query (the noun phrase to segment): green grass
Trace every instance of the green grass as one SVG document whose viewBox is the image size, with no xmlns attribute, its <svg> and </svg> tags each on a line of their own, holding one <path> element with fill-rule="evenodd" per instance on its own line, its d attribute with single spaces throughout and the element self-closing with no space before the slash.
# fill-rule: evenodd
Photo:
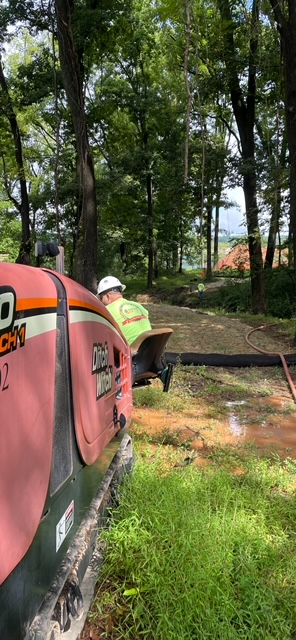
<svg viewBox="0 0 296 640">
<path fill-rule="evenodd" d="M 165 409 L 178 412 L 183 410 L 185 405 L 189 404 L 193 394 L 188 383 L 187 385 L 181 366 L 176 366 L 174 370 L 172 383 L 174 386 L 174 393 L 172 394 L 164 393 L 162 383 L 157 381 L 153 381 L 153 385 L 136 389 L 133 391 L 133 403 L 135 407 L 148 407 L 152 409 Z M 198 368 L 195 368 L 195 372 L 198 376 Z"/>
<path fill-rule="evenodd" d="M 119 506 L 114 513 L 114 525 L 105 533 L 106 555 L 100 578 L 100 585 L 93 607 L 92 619 L 111 620 L 112 635 L 106 629 L 100 637 L 133 640 L 144 638 L 148 640 L 260 640 L 292 640 L 296 633 L 295 603 L 296 599 L 296 504 L 295 496 L 296 465 L 294 460 L 282 461 L 275 456 L 270 459 L 262 459 L 251 446 L 241 451 L 230 448 L 218 449 L 211 455 L 211 464 L 202 470 L 192 465 L 185 468 L 166 469 L 163 457 L 154 455 L 153 461 L 139 455 L 133 472 L 123 485 Z"/>
<path fill-rule="evenodd" d="M 195 270 L 187 269 L 182 274 L 174 273 L 170 273 L 160 274 L 157 280 L 153 280 L 153 292 L 166 291 L 168 295 L 176 289 L 190 284 L 190 281 L 194 278 L 201 278 L 201 270 Z M 127 297 L 133 296 L 147 292 L 147 278 L 136 276 L 123 276 L 122 279 L 126 286 L 127 287 L 126 292 Z"/>
</svg>

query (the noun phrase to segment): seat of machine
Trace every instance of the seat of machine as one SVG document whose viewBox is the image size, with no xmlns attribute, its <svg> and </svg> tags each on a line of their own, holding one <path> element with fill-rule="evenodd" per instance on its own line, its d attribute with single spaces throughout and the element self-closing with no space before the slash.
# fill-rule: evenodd
<svg viewBox="0 0 296 640">
<path fill-rule="evenodd" d="M 144 332 L 132 343 L 131 348 L 133 368 L 133 384 L 158 377 L 160 378 L 166 368 L 163 361 L 163 357 L 167 341 L 173 332 L 173 330 L 169 328 L 164 328 L 160 329 L 154 329 Z"/>
<path fill-rule="evenodd" d="M 139 350 L 141 346 L 145 341 L 147 339 L 152 340 L 150 339 L 155 338 L 155 342 L 159 345 L 163 344 L 165 345 L 170 336 L 173 332 L 173 329 L 167 328 L 161 328 L 157 329 L 154 329 L 146 331 L 139 335 L 137 339 L 131 344 L 131 353 L 133 357 Z"/>
</svg>

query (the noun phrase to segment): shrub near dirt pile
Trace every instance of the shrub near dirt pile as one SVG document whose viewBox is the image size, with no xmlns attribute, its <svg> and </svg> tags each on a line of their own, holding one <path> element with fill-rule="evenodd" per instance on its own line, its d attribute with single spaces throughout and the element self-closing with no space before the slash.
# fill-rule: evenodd
<svg viewBox="0 0 296 640">
<path fill-rule="evenodd" d="M 292 318 L 295 314 L 296 310 L 295 297 L 295 288 L 292 276 L 288 268 L 284 267 L 265 271 L 265 282 L 267 309 L 267 315 L 279 318 Z M 206 296 L 203 302 L 203 307 L 208 308 L 216 308 L 228 312 L 251 312 L 251 284 L 249 278 L 245 280 L 235 278 L 226 280 L 222 287 L 208 287 Z"/>
</svg>

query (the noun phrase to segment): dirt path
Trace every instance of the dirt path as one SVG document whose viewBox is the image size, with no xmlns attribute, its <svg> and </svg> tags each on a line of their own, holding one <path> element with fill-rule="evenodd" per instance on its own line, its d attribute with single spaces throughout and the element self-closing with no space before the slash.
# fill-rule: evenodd
<svg viewBox="0 0 296 640">
<path fill-rule="evenodd" d="M 271 447 L 284 455 L 296 455 L 296 409 L 288 382 L 282 367 L 247 367 L 241 368 L 203 367 L 177 367 L 172 386 L 171 397 L 184 394 L 180 408 L 151 408 L 143 406 L 134 410 L 134 429 L 148 434 L 152 441 L 160 442 L 163 435 L 167 438 L 168 432 L 174 433 L 176 443 L 186 440 L 188 447 L 199 451 L 197 464 L 202 464 L 212 446 L 252 442 L 265 449 Z M 153 327 L 171 327 L 174 331 L 167 345 L 167 351 L 229 354 L 258 353 L 246 341 L 245 337 L 257 325 L 255 320 L 250 323 L 236 317 L 221 316 L 192 309 L 152 304 L 146 301 Z M 287 331 L 287 323 L 274 325 L 268 324 L 264 330 L 253 332 L 250 338 L 253 344 L 269 352 L 290 354 L 296 352 L 293 330 Z M 295 385 L 296 377 L 295 366 L 289 369 Z"/>
<path fill-rule="evenodd" d="M 175 331 L 170 339 L 167 347 L 167 351 L 186 352 L 235 354 L 256 352 L 246 343 L 245 336 L 255 327 L 255 323 L 251 324 L 236 317 L 217 315 L 204 311 L 182 307 L 175 307 L 164 304 L 158 305 L 145 302 L 145 304 L 149 312 L 153 327 L 170 327 Z M 250 338 L 253 343 L 263 349 L 273 352 L 281 350 L 286 354 L 296 352 L 296 346 L 293 338 L 287 335 L 284 323 L 282 330 L 279 325 L 271 326 L 269 322 L 269 326 L 264 330 L 254 332 Z"/>
</svg>

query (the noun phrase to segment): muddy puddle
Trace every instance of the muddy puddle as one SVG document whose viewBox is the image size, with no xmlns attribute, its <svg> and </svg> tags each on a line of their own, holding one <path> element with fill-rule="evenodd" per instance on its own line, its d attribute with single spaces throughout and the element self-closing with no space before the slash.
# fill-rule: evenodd
<svg viewBox="0 0 296 640">
<path fill-rule="evenodd" d="M 151 442 L 170 444 L 181 444 L 201 454 L 210 447 L 248 443 L 253 443 L 260 448 L 274 452 L 283 457 L 291 457 L 296 459 L 296 412 L 287 410 L 287 401 L 281 397 L 272 396 L 268 398 L 257 398 L 255 404 L 251 407 L 244 401 L 225 402 L 220 416 L 218 410 L 213 416 L 210 407 L 201 409 L 197 406 L 178 414 L 165 410 L 155 410 L 147 408 L 135 408 L 133 419 L 135 432 L 146 434 Z"/>
<path fill-rule="evenodd" d="M 284 401 L 278 397 L 274 397 L 266 400 L 257 399 L 257 407 L 265 409 L 268 408 L 278 410 L 274 414 L 269 416 L 264 412 L 264 417 L 260 420 L 260 412 L 254 409 L 244 412 L 244 405 L 243 401 L 239 403 L 231 402 L 226 403 L 229 413 L 224 425 L 224 429 L 232 435 L 235 441 L 253 442 L 258 446 L 266 448 L 268 447 L 277 450 L 279 454 L 296 458 L 296 414 L 285 415 L 282 413 L 285 405 Z M 238 405 L 243 410 L 238 413 Z"/>
</svg>

